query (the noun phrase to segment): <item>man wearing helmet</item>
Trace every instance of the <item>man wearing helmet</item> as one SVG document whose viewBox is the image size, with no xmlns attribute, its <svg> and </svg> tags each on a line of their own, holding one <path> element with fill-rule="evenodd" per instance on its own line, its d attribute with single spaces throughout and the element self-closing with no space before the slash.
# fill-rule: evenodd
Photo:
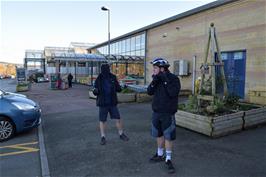
<svg viewBox="0 0 266 177">
<path fill-rule="evenodd" d="M 178 77 L 173 74 L 169 72 L 169 65 L 168 61 L 162 58 L 156 58 L 150 63 L 153 64 L 153 70 L 152 81 L 148 87 L 147 91 L 149 95 L 153 95 L 152 107 L 153 111 L 152 120 L 152 136 L 157 138 L 157 145 L 158 147 L 157 152 L 150 160 L 150 162 L 158 162 L 165 161 L 165 163 L 169 173 L 174 173 L 175 169 L 173 165 L 171 160 L 172 148 L 173 144 L 172 141 L 176 139 L 175 120 L 175 116 L 174 116 L 177 111 L 178 103 L 178 97 L 180 89 L 180 82 Z M 164 155 L 164 147 L 166 152 Z"/>
</svg>

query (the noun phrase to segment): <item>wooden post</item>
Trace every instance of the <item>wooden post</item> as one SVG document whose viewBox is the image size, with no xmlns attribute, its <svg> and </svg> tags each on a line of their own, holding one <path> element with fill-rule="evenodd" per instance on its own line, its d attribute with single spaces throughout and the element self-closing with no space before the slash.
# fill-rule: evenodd
<svg viewBox="0 0 266 177">
<path fill-rule="evenodd" d="M 228 94 L 227 85 L 227 84 L 224 71 L 224 65 L 219 66 L 221 67 L 221 74 L 223 83 L 224 91 L 224 95 L 227 95 Z M 219 63 L 222 63 L 222 59 L 220 50 L 216 34 L 216 32 L 214 33 L 215 39 L 217 50 L 217 54 Z"/>
<path fill-rule="evenodd" d="M 212 23 L 211 26 L 211 71 L 212 87 L 212 95 L 214 96 L 216 93 L 216 79 L 215 64 L 215 46 L 214 27 Z"/>
<path fill-rule="evenodd" d="M 209 50 L 211 35 L 210 36 L 210 31 L 209 29 L 208 41 L 207 42 L 207 46 L 205 51 L 205 55 L 204 64 L 208 63 L 207 62 Z M 199 94 L 201 93 L 203 84 L 204 83 L 205 75 L 203 72 L 201 75 L 200 87 Z"/>
</svg>

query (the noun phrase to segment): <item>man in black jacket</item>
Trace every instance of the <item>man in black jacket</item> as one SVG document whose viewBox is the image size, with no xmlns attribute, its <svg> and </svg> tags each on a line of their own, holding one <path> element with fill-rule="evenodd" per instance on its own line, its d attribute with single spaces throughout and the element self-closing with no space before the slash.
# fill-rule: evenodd
<svg viewBox="0 0 266 177">
<path fill-rule="evenodd" d="M 168 61 L 162 58 L 156 58 L 151 62 L 153 65 L 153 79 L 148 87 L 147 91 L 149 95 L 153 95 L 152 107 L 153 111 L 152 122 L 152 136 L 157 138 L 157 145 L 158 147 L 157 152 L 150 160 L 150 162 L 160 162 L 165 160 L 167 168 L 169 173 L 174 173 L 175 169 L 171 161 L 172 148 L 173 144 L 172 141 L 176 139 L 175 120 L 175 116 L 174 116 L 177 111 L 178 105 L 178 97 L 180 89 L 180 82 L 178 77 L 171 73 L 168 69 L 170 65 L 169 65 Z M 164 146 L 166 150 L 166 154 L 164 156 Z"/>
<path fill-rule="evenodd" d="M 93 93 L 93 94 L 97 96 L 96 103 L 99 108 L 99 118 L 100 124 L 101 140 L 100 144 L 105 146 L 106 142 L 105 133 L 107 117 L 109 112 L 111 119 L 116 119 L 116 126 L 118 130 L 120 138 L 121 139 L 125 141 L 128 141 L 129 139 L 123 132 L 122 124 L 119 111 L 117 107 L 118 101 L 116 92 L 120 92 L 121 91 L 121 87 L 118 82 L 116 76 L 111 73 L 109 64 L 102 64 L 101 67 L 101 72 L 97 78 L 95 82 Z"/>
</svg>

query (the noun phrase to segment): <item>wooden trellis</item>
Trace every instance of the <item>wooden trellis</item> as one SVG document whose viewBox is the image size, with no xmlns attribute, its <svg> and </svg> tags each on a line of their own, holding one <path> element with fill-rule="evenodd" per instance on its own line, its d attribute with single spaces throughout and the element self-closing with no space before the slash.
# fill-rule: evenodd
<svg viewBox="0 0 266 177">
<path fill-rule="evenodd" d="M 222 83 L 223 83 L 223 87 L 224 95 L 227 95 L 227 85 L 224 72 L 224 65 L 222 61 L 221 54 L 215 29 L 214 24 L 215 23 L 211 23 L 210 25 L 208 39 L 207 45 L 205 53 L 204 63 L 201 66 L 202 71 L 201 73 L 200 92 L 199 90 L 198 100 L 203 99 L 203 100 L 212 101 L 214 100 L 214 96 L 216 95 L 216 70 L 215 66 L 219 66 L 220 67 Z M 211 71 L 210 76 L 212 84 L 210 85 L 212 86 L 211 95 L 206 95 L 202 94 L 203 87 L 204 83 L 205 76 L 208 72 L 209 71 L 209 67 L 211 67 Z M 209 64 L 207 61 L 208 59 L 209 49 L 212 51 L 210 51 L 211 55 L 211 60 Z M 217 61 L 215 58 L 215 53 L 217 53 Z"/>
</svg>

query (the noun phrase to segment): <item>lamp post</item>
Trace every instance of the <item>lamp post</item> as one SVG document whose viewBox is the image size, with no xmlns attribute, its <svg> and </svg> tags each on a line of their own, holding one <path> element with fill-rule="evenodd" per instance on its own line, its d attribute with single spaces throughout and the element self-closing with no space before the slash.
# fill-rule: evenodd
<svg viewBox="0 0 266 177">
<path fill-rule="evenodd" d="M 108 63 L 110 58 L 111 58 L 110 53 L 110 9 L 104 6 L 100 8 L 102 9 L 100 10 L 107 11 L 108 11 Z"/>
</svg>

